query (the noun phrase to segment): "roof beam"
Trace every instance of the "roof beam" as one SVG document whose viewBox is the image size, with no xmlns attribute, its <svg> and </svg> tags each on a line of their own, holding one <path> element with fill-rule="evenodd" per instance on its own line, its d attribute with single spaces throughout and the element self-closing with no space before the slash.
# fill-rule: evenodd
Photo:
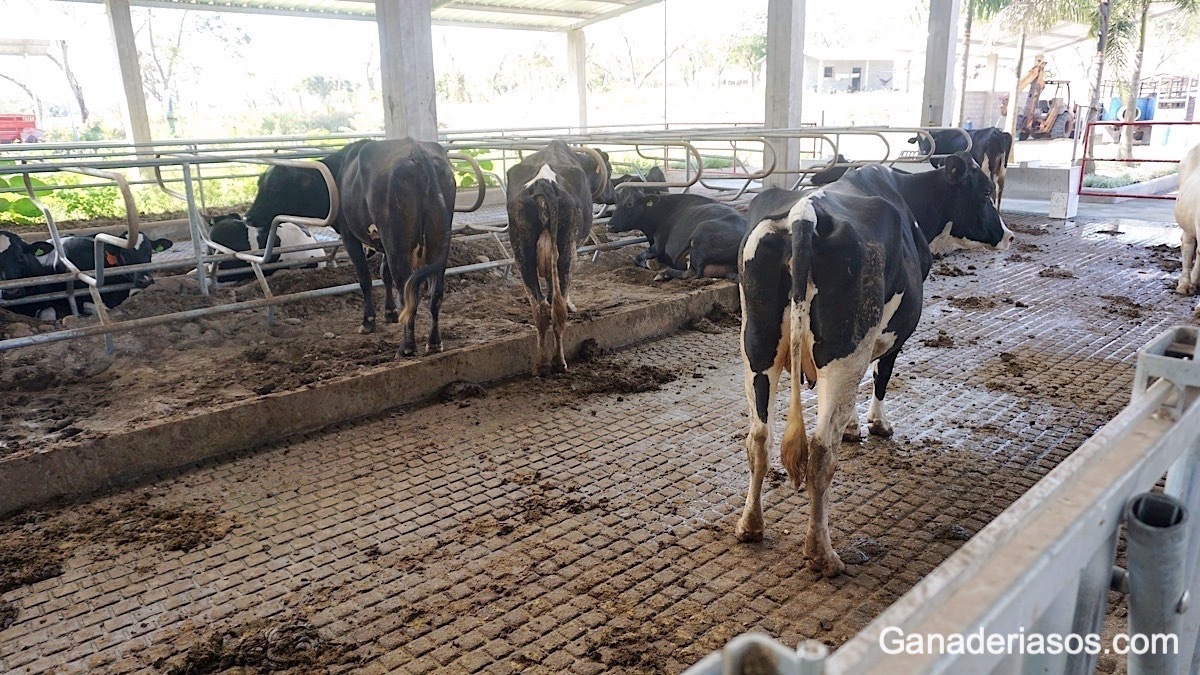
<svg viewBox="0 0 1200 675">
<path fill-rule="evenodd" d="M 591 13 L 521 7 L 499 6 L 475 4 L 469 2 L 449 1 L 439 5 L 439 9 L 520 15 L 525 16 L 534 16 L 575 19 L 588 19 L 597 15 Z"/>
</svg>

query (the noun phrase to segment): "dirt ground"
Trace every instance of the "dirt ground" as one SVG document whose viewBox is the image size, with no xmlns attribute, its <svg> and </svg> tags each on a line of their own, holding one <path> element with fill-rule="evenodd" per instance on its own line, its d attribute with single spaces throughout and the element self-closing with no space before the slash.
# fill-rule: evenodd
<svg viewBox="0 0 1200 675">
<path fill-rule="evenodd" d="M 831 532 L 848 574 L 827 580 L 805 571 L 800 555 L 808 503 L 776 466 L 763 489 L 769 534 L 762 544 L 740 545 L 732 535 L 746 489 L 745 411 L 735 314 L 715 311 L 680 333 L 613 354 L 588 346 L 568 375 L 532 384 L 525 377 L 487 387 L 458 383 L 429 406 L 386 413 L 169 476 L 136 492 L 0 520 L 0 608 L 0 665 L 41 673 L 58 666 L 102 672 L 580 672 L 677 673 L 744 630 L 762 630 L 790 646 L 811 637 L 836 649 L 962 545 L 1127 404 L 1136 349 L 1170 325 L 1189 322 L 1193 300 L 1173 294 L 1179 249 L 1159 242 L 1178 233 L 1165 227 L 1157 239 L 1125 235 L 1108 223 L 1063 224 L 1027 216 L 1007 220 L 1020 239 L 1010 253 L 957 253 L 934 263 L 920 327 L 903 349 L 887 400 L 896 436 L 844 445 L 832 492 Z M 196 395 L 209 405 L 254 393 L 252 386 L 296 387 L 312 374 L 334 376 L 394 357 L 395 335 L 357 337 L 358 298 L 348 295 L 282 311 L 280 326 L 267 330 L 257 313 L 228 328 L 212 325 L 120 338 L 118 354 L 105 369 L 88 374 L 84 356 L 102 353 L 102 346 L 60 347 L 57 356 L 73 380 L 51 369 L 54 360 L 29 362 L 22 383 L 47 383 L 43 391 L 2 392 L 6 398 L 58 395 L 82 407 L 75 435 L 104 432 L 92 420 L 121 423 L 109 405 L 131 390 L 157 397 L 142 410 L 173 414 Z M 458 346 L 529 326 L 519 286 L 483 275 L 456 282 L 442 320 Z M 584 311 L 603 311 L 671 290 L 651 283 L 652 273 L 628 267 L 633 250 L 585 267 L 576 301 Z M 144 383 L 175 359 L 212 362 L 197 371 L 207 387 L 173 380 L 172 389 L 145 390 L 119 368 L 139 368 Z M 1108 630 L 1120 628 L 1125 609 L 1114 595 Z M 23 438 L 62 439 L 49 422 Z M 1102 656 L 1100 672 L 1124 672 L 1121 661 Z M 112 392 L 103 404 L 86 400 L 98 390 Z M 279 374 L 251 367 L 270 358 Z M 220 370 L 241 367 L 235 384 Z"/>
<path fill-rule="evenodd" d="M 361 297 L 358 291 L 284 305 L 276 310 L 275 326 L 266 325 L 266 310 L 241 311 L 115 336 L 116 352 L 106 355 L 101 338 L 78 340 L 0 353 L 0 395 L 6 403 L 0 410 L 0 458 L 158 421 L 165 417 L 280 391 L 292 390 L 396 360 L 401 332 L 399 325 L 383 323 L 382 290 L 375 290 L 380 330 L 369 336 L 355 332 L 361 320 Z M 504 279 L 498 269 L 447 277 L 447 295 L 440 314 L 444 349 L 450 350 L 533 329 L 524 289 L 514 276 Z M 596 263 L 582 257 L 577 264 L 573 298 L 580 311 L 571 320 L 584 321 L 711 283 L 707 280 L 652 282 L 654 273 L 631 265 L 637 246 L 604 253 Z M 263 297 L 256 281 L 227 286 L 204 298 L 194 279 L 182 275 L 158 278 L 155 285 L 135 295 L 110 313 L 115 322 Z M 283 270 L 268 278 L 274 295 L 356 283 L 351 264 L 334 268 Z M 499 249 L 491 241 L 453 242 L 451 266 L 499 258 Z M 0 337 L 16 337 L 59 327 L 0 310 Z M 423 353 L 429 315 L 426 302 L 418 316 L 417 339 Z M 99 323 L 90 317 L 71 326 Z"/>
</svg>

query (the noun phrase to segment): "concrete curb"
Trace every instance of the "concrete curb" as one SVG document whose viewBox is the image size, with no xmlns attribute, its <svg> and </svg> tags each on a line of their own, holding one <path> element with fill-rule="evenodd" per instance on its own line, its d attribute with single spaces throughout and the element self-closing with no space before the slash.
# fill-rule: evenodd
<svg viewBox="0 0 1200 675">
<path fill-rule="evenodd" d="M 357 375 L 340 378 L 307 389 L 272 394 L 137 429 L 29 455 L 0 460 L 0 514 L 63 497 L 75 497 L 136 480 L 156 472 L 183 467 L 202 460 L 271 443 L 281 439 L 433 398 L 445 385 L 458 380 L 487 383 L 528 373 L 535 337 L 531 328 L 528 333 L 416 360 L 382 366 Z M 623 311 L 587 322 L 571 322 L 567 332 L 568 363 L 585 340 L 594 339 L 603 348 L 619 348 L 675 330 L 719 304 L 734 307 L 739 301 L 736 283 L 721 282 L 666 301 Z"/>
</svg>

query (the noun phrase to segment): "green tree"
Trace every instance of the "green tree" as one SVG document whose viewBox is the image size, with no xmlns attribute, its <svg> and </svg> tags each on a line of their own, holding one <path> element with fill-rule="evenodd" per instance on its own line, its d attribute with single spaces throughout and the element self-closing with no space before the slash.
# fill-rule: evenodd
<svg viewBox="0 0 1200 675">
<path fill-rule="evenodd" d="M 1114 4 L 1113 13 L 1119 15 L 1112 20 L 1113 25 L 1120 24 L 1111 36 L 1120 52 L 1127 53 L 1130 44 L 1136 42 L 1129 82 L 1129 88 L 1125 96 L 1125 115 L 1123 121 L 1131 122 L 1136 119 L 1136 101 L 1140 87 L 1145 48 L 1149 31 L 1148 26 L 1150 6 L 1156 2 L 1169 2 L 1181 11 L 1194 12 L 1197 5 L 1197 0 L 1109 0 Z M 1126 159 L 1132 158 L 1133 126 L 1125 126 L 1123 130 L 1119 157 Z M 1136 30 L 1130 30 L 1126 27 L 1137 26 Z"/>
</svg>

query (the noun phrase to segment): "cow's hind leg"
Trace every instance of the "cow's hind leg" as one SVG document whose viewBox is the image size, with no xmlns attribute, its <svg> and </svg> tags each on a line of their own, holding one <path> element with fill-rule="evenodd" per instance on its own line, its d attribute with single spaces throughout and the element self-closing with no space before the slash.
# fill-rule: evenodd
<svg viewBox="0 0 1200 675">
<path fill-rule="evenodd" d="M 431 290 L 429 306 L 431 314 L 431 326 L 427 343 L 427 350 L 432 353 L 442 352 L 442 342 L 440 334 L 439 321 L 440 309 L 444 296 L 445 283 L 444 270 L 435 273 L 431 282 Z"/>
<path fill-rule="evenodd" d="M 819 370 L 817 375 L 818 409 L 817 425 L 809 446 L 806 477 L 810 501 L 810 521 L 805 544 L 805 555 L 811 567 L 829 577 L 844 571 L 844 565 L 832 546 L 828 525 L 829 497 L 828 492 L 837 468 L 840 437 L 850 419 L 854 418 L 857 386 L 870 362 L 869 347 L 861 345 L 854 353 L 832 362 Z"/>
<path fill-rule="evenodd" d="M 383 281 L 384 297 L 385 323 L 399 323 L 399 313 L 396 306 L 393 280 L 390 268 L 385 258 L 381 263 L 381 276 Z"/>
<path fill-rule="evenodd" d="M 387 255 L 385 262 L 390 268 L 394 282 L 398 288 L 403 289 L 412 273 L 412 267 L 405 255 L 402 253 L 398 255 Z M 417 314 L 415 303 L 414 308 L 403 328 L 403 334 L 401 352 L 403 356 L 414 356 L 416 352 L 415 325 Z M 418 286 L 415 291 L 416 301 L 420 296 L 420 287 Z"/>
<path fill-rule="evenodd" d="M 370 271 L 362 244 L 352 237 L 344 237 L 344 244 L 348 255 L 353 263 L 363 299 L 363 320 L 357 332 L 365 334 L 374 332 L 376 328 L 376 314 L 372 294 L 372 283 Z"/>
<path fill-rule="evenodd" d="M 1197 238 L 1189 223 L 1182 226 L 1181 260 L 1182 268 L 1177 286 L 1176 292 L 1183 295 L 1191 295 L 1195 290 L 1191 280 L 1197 246 Z"/>
<path fill-rule="evenodd" d="M 893 428 L 885 413 L 883 403 L 889 381 L 893 371 L 898 351 L 881 357 L 876 363 L 874 371 L 874 394 L 867 415 L 869 433 L 883 437 L 890 437 L 893 433 Z"/>
<path fill-rule="evenodd" d="M 549 280 L 551 288 L 551 308 L 554 338 L 551 366 L 552 372 L 565 372 L 567 368 L 564 350 L 564 339 L 568 316 L 568 310 L 572 308 L 569 299 L 569 284 L 575 249 L 573 238 L 561 231 L 555 251 L 553 271 Z"/>
<path fill-rule="evenodd" d="M 762 373 L 755 372 L 747 361 L 745 365 L 746 394 L 749 403 L 751 425 L 745 441 L 748 462 L 750 467 L 750 480 L 743 513 L 735 528 L 735 535 L 741 542 L 756 542 L 763 540 L 764 528 L 761 499 L 762 484 L 769 466 L 769 450 L 772 445 L 772 432 L 774 417 L 774 403 L 782 366 L 778 362 Z"/>
</svg>

